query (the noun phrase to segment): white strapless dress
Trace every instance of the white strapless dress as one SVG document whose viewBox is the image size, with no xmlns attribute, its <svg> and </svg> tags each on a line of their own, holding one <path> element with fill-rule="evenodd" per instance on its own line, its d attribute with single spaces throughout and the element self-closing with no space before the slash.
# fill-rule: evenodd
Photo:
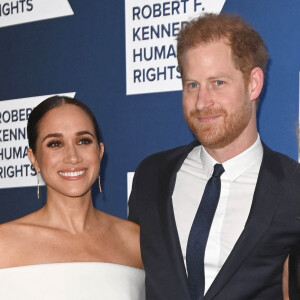
<svg viewBox="0 0 300 300">
<path fill-rule="evenodd" d="M 143 270 L 117 264 L 97 262 L 72 262 L 70 263 L 58 263 L 34 265 L 16 267 L 0 269 L 0 299 L 7 300 L 15 299 L 26 300 L 86 300 L 100 299 L 117 300 L 145 300 L 145 274 Z"/>
</svg>

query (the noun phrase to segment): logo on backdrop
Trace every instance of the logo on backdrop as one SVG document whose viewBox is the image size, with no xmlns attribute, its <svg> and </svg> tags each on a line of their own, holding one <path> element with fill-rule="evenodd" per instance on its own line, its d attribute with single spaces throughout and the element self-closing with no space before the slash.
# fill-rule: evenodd
<svg viewBox="0 0 300 300">
<path fill-rule="evenodd" d="M 176 58 L 176 37 L 181 29 L 187 21 L 208 12 L 213 13 L 220 13 L 226 0 L 176 0 L 170 1 L 148 0 L 125 0 L 126 12 L 125 24 L 126 30 L 126 79 L 127 95 L 135 94 L 159 92 L 181 90 L 181 79 Z"/>
<path fill-rule="evenodd" d="M 74 14 L 68 0 L 20 0 L 8 1 L 2 0 L 0 3 L 0 27 L 10 26 L 13 25 L 30 22 L 72 15 Z"/>
<path fill-rule="evenodd" d="M 36 179 L 35 177 L 36 173 L 27 156 L 28 145 L 26 127 L 28 118 L 34 107 L 44 100 L 53 95 L 47 95 L 43 96 L 33 97 L 12 100 L 0 101 L 0 188 L 6 188 L 30 186 L 36 186 Z M 60 94 L 66 96 L 73 97 L 75 96 L 75 92 L 71 93 Z"/>
</svg>

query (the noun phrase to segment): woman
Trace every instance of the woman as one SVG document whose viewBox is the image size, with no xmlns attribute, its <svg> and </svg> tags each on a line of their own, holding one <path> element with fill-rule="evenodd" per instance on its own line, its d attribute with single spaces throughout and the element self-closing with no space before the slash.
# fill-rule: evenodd
<svg viewBox="0 0 300 300">
<path fill-rule="evenodd" d="M 54 96 L 42 102 L 31 112 L 27 128 L 29 144 L 28 156 L 36 171 L 45 180 L 47 191 L 47 200 L 45 205 L 39 210 L 26 216 L 0 226 L 0 295 L 0 299 L 139 299 L 144 299 L 144 275 L 139 246 L 139 227 L 135 224 L 107 214 L 95 209 L 92 204 L 91 189 L 92 185 L 99 176 L 100 164 L 104 151 L 95 117 L 86 105 L 73 98 Z"/>
<path fill-rule="evenodd" d="M 284 295 L 283 299 L 286 300 L 299 300 L 300 298 L 300 245 L 297 245 L 291 249 L 291 252 L 284 265 L 283 278 L 283 295 Z"/>
<path fill-rule="evenodd" d="M 288 283 L 289 277 L 289 273 L 288 275 L 289 269 L 288 267 L 289 263 L 289 256 L 284 263 L 283 272 L 282 280 L 283 296 L 283 300 L 290 300 L 289 293 L 289 281 Z M 293 299 L 292 297 L 291 299 Z"/>
</svg>

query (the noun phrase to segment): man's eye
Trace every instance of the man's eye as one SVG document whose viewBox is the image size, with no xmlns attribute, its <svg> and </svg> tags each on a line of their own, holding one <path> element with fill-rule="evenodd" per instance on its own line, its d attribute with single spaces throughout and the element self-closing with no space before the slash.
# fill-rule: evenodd
<svg viewBox="0 0 300 300">
<path fill-rule="evenodd" d="M 217 86 L 223 85 L 224 83 L 224 81 L 220 80 L 216 80 L 215 83 Z"/>
<path fill-rule="evenodd" d="M 194 83 L 190 83 L 189 86 L 192 88 L 197 88 L 198 87 L 198 83 L 192 82 Z"/>
<path fill-rule="evenodd" d="M 58 140 L 54 140 L 52 141 L 51 141 L 47 143 L 47 147 L 54 147 L 52 148 L 57 147 L 61 147 L 62 145 L 62 143 Z"/>
<path fill-rule="evenodd" d="M 80 145 L 87 145 L 92 143 L 92 140 L 89 138 L 81 138 L 78 143 Z"/>
</svg>

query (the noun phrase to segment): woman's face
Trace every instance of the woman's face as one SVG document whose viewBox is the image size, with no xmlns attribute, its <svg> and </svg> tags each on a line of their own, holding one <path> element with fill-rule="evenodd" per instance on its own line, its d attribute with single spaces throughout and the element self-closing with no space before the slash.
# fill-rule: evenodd
<svg viewBox="0 0 300 300">
<path fill-rule="evenodd" d="M 89 192 L 93 183 L 99 175 L 100 162 L 104 151 L 104 147 L 103 143 L 98 144 L 94 130 L 93 124 L 89 117 L 80 107 L 74 105 L 66 104 L 55 108 L 46 113 L 39 125 L 38 130 L 38 136 L 36 144 L 36 154 L 32 153 L 31 149 L 28 149 L 28 155 L 37 172 L 40 172 L 47 186 L 47 191 L 48 195 L 57 193 L 69 197 L 79 197 L 84 195 Z"/>
</svg>

